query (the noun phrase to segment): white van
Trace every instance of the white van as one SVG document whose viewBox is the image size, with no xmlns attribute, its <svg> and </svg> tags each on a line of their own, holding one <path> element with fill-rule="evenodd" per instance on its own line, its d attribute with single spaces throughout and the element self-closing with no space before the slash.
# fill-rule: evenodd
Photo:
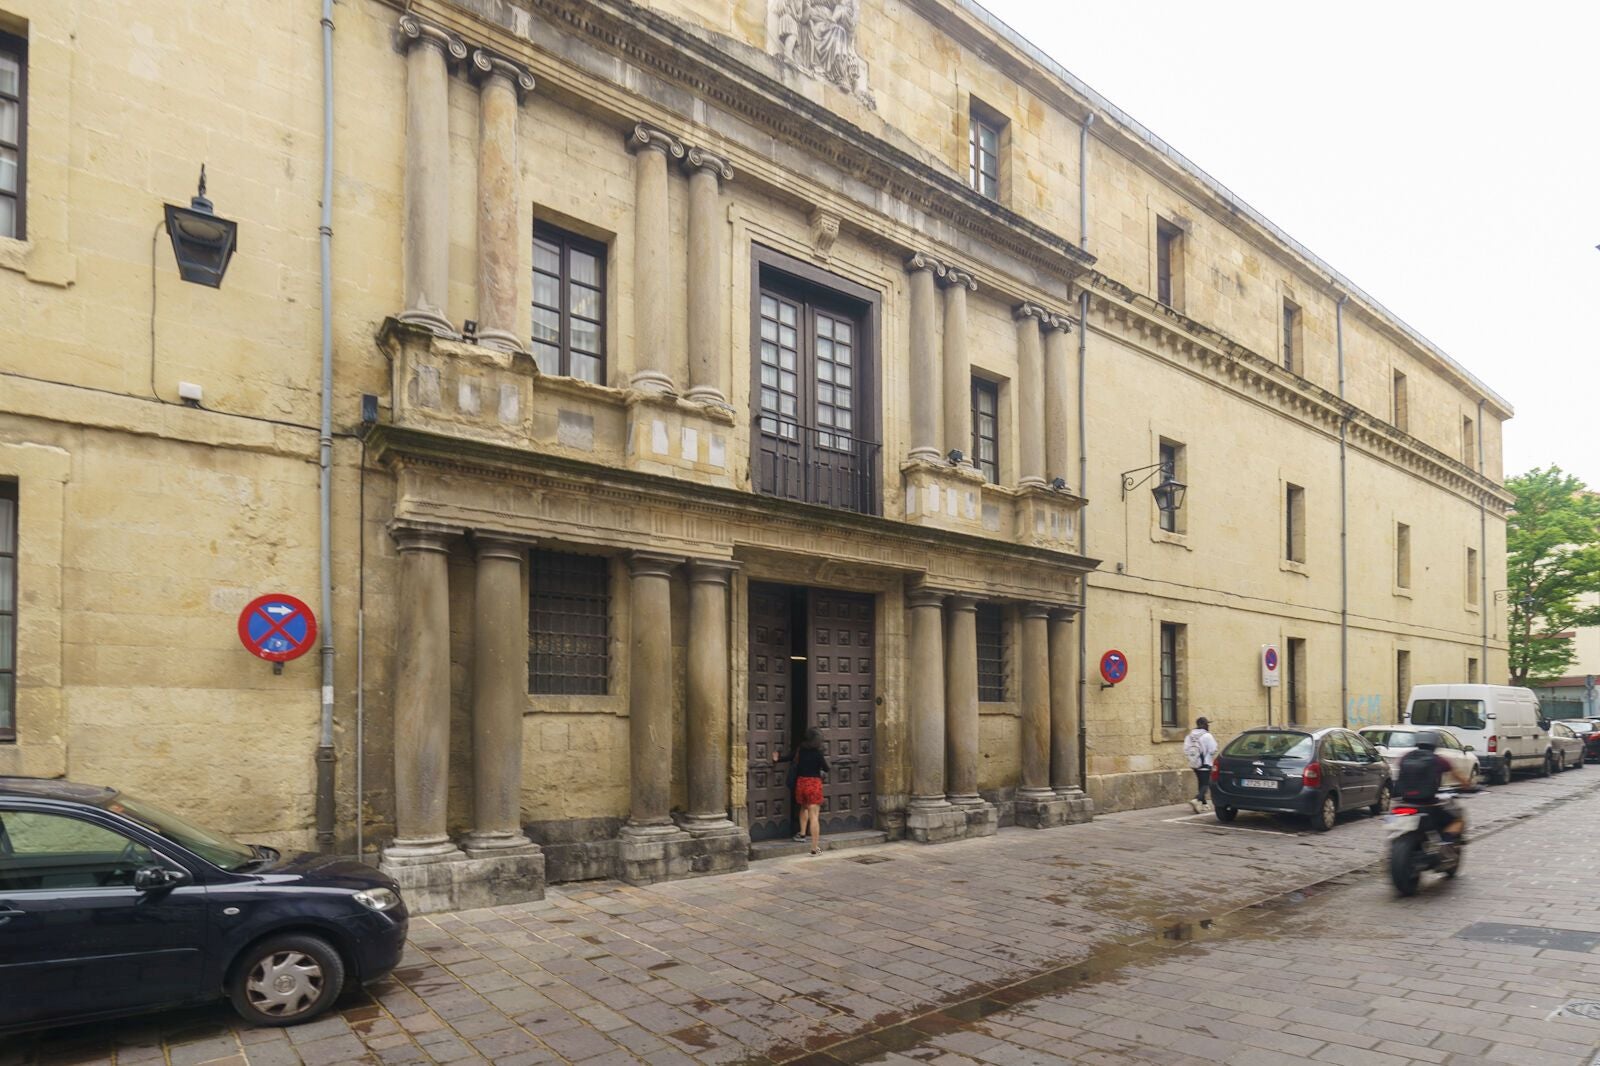
<svg viewBox="0 0 1600 1066">
<path fill-rule="evenodd" d="M 1508 783 L 1513 769 L 1550 771 L 1550 741 L 1537 697 L 1530 689 L 1476 684 L 1448 685 L 1418 685 L 1411 690 L 1403 721 L 1414 727 L 1435 726 L 1452 730 L 1465 745 L 1472 745 L 1483 773 L 1496 783 Z"/>
</svg>

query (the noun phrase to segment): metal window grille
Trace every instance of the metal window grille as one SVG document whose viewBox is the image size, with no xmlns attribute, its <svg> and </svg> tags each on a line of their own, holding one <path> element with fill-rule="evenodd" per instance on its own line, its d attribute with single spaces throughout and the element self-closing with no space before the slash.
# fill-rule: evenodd
<svg viewBox="0 0 1600 1066">
<path fill-rule="evenodd" d="M 1177 658 L 1178 654 L 1178 625 L 1169 623 L 1162 623 L 1160 633 L 1160 652 L 1161 722 L 1164 727 L 1176 727 L 1179 723 L 1179 683 Z"/>
<path fill-rule="evenodd" d="M 0 482 L 0 740 L 15 740 L 16 664 L 17 605 L 18 599 L 18 495 L 16 482 Z"/>
<path fill-rule="evenodd" d="M 986 119 L 975 110 L 969 115 L 969 185 L 985 197 L 998 200 L 999 196 L 999 156 L 1000 124 Z"/>
<path fill-rule="evenodd" d="M 608 691 L 610 656 L 610 564 L 606 558 L 534 550 L 530 556 L 529 691 L 534 694 L 603 695 Z"/>
<path fill-rule="evenodd" d="M 605 247 L 545 224 L 537 224 L 534 233 L 532 351 L 541 373 L 558 376 L 567 376 L 600 384 L 605 384 Z"/>
<path fill-rule="evenodd" d="M 998 463 L 998 384 L 974 377 L 971 384 L 972 446 L 972 463 L 990 483 L 999 484 Z"/>
<path fill-rule="evenodd" d="M 1004 702 L 1008 699 L 1007 685 L 1004 608 L 998 604 L 979 604 L 976 609 L 976 639 L 979 700 L 983 702 Z"/>
<path fill-rule="evenodd" d="M 25 235 L 25 207 L 27 100 L 27 42 L 20 37 L 0 32 L 0 237 L 23 239 Z"/>
</svg>

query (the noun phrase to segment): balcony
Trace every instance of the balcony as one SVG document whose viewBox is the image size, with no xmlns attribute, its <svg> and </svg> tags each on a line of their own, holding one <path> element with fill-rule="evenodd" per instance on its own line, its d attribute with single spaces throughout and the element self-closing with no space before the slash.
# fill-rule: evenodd
<svg viewBox="0 0 1600 1066">
<path fill-rule="evenodd" d="M 757 417 L 753 434 L 753 486 L 762 494 L 871 515 L 880 514 L 881 505 L 879 482 L 880 445 L 825 427 L 807 426 L 771 415 Z"/>
</svg>

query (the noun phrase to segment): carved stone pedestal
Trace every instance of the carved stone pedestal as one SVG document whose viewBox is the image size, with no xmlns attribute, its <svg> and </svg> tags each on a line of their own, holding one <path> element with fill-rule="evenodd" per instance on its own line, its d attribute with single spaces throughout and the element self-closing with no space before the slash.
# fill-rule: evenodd
<svg viewBox="0 0 1600 1066">
<path fill-rule="evenodd" d="M 529 844 L 526 848 L 504 849 L 502 853 L 475 857 L 455 849 L 440 857 L 415 857 L 386 850 L 379 869 L 396 880 L 411 915 L 470 909 L 543 899 L 545 894 L 544 856 L 536 846 Z"/>
<path fill-rule="evenodd" d="M 1046 829 L 1088 820 L 1092 812 L 1092 805 L 1086 810 L 1076 801 L 1050 790 L 1039 791 L 1020 789 L 1015 800 L 1015 824 L 1020 827 Z"/>
<path fill-rule="evenodd" d="M 1096 809 L 1093 801 L 1082 789 L 1073 789 L 1057 789 L 1057 796 L 1068 804 L 1068 822 L 1074 824 L 1092 821 Z"/>
<path fill-rule="evenodd" d="M 723 829 L 697 835 L 675 826 L 623 827 L 618 835 L 617 876 L 627 884 L 640 885 L 707 875 L 741 871 L 748 868 L 750 840 L 747 831 L 730 823 L 730 831 Z"/>
<path fill-rule="evenodd" d="M 973 834 L 969 832 L 968 808 L 942 803 L 936 806 L 919 806 L 915 803 L 906 810 L 905 837 L 917 843 L 932 844 L 943 843 L 961 839 Z"/>
</svg>

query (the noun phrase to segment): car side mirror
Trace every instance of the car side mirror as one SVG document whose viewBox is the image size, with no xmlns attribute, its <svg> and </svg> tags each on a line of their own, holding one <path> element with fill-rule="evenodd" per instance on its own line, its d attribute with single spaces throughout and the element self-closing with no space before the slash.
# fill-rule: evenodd
<svg viewBox="0 0 1600 1066">
<path fill-rule="evenodd" d="M 1468 744 L 1464 746 L 1463 750 L 1467 752 L 1474 752 L 1475 750 L 1473 745 Z"/>
<path fill-rule="evenodd" d="M 171 888 L 186 882 L 189 878 L 188 873 L 165 866 L 145 866 L 136 871 L 134 877 L 134 887 L 141 892 L 151 892 Z"/>
</svg>

